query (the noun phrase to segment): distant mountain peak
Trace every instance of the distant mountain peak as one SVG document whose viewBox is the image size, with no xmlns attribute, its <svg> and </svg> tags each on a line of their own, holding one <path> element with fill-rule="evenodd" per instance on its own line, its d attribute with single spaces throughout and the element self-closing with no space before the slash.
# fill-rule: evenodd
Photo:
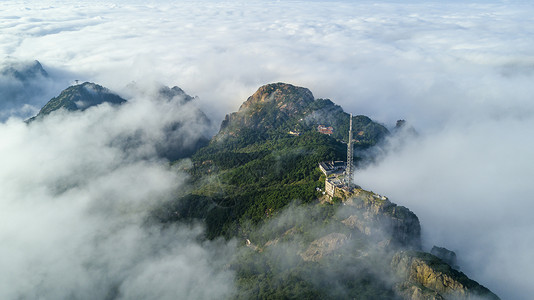
<svg viewBox="0 0 534 300">
<path fill-rule="evenodd" d="M 186 102 L 190 101 L 194 98 L 186 93 L 185 91 L 177 86 L 170 88 L 167 86 L 163 86 L 159 88 L 158 93 L 159 96 L 167 100 L 171 100 L 176 97 L 182 97 L 185 101 Z"/>
<path fill-rule="evenodd" d="M 0 75 L 12 77 L 22 82 L 37 78 L 39 76 L 48 77 L 48 73 L 43 68 L 39 61 L 36 60 L 29 62 L 11 61 L 6 63 L 0 70 Z"/>
<path fill-rule="evenodd" d="M 82 111 L 90 107 L 104 103 L 119 104 L 126 102 L 126 100 L 115 94 L 108 89 L 100 85 L 89 82 L 84 82 L 84 83 L 71 86 L 61 92 L 58 96 L 53 98 L 41 109 L 37 115 L 29 120 L 27 121 L 32 121 L 38 118 L 41 118 L 55 111 L 63 108 L 69 111 Z"/>
</svg>

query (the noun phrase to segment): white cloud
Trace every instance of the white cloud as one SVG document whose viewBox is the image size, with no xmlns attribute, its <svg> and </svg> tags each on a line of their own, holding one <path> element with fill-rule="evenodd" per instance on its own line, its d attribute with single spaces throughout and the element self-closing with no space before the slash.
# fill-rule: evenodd
<svg viewBox="0 0 534 300">
<path fill-rule="evenodd" d="M 506 299 L 532 293 L 528 277 L 518 278 L 534 266 L 528 258 L 529 245 L 526 241 L 534 224 L 524 216 L 531 209 L 528 200 L 533 191 L 529 179 L 533 169 L 529 161 L 533 106 L 530 98 L 534 91 L 532 83 L 534 44 L 530 38 L 534 25 L 531 21 L 534 5 L 521 1 L 483 1 L 432 3 L 425 1 L 360 1 L 356 2 L 296 1 L 201 1 L 154 1 L 150 3 L 118 1 L 83 3 L 67 1 L 51 3 L 3 1 L 0 5 L 0 57 L 9 56 L 30 60 L 37 59 L 53 71 L 57 82 L 89 79 L 118 90 L 131 81 L 161 81 L 168 85 L 178 85 L 191 94 L 200 96 L 199 101 L 217 124 L 226 113 L 234 110 L 263 83 L 285 81 L 310 88 L 317 97 L 327 97 L 342 105 L 347 111 L 366 115 L 389 124 L 400 118 L 408 119 L 423 135 L 420 141 L 387 158 L 378 165 L 362 173 L 359 178 L 368 187 L 415 211 L 421 218 L 427 239 L 457 250 L 460 256 L 487 270 L 470 268 L 468 273 Z M 509 255 L 507 245 L 516 245 L 513 257 Z M 489 221 L 488 215 L 494 216 L 495 224 Z"/>
<path fill-rule="evenodd" d="M 0 121 L 4 121 L 10 117 L 29 117 L 36 114 L 45 102 L 46 97 L 52 97 L 54 92 L 57 88 L 57 84 L 51 79 L 38 62 L 32 61 L 20 61 L 11 58 L 7 58 L 0 62 Z"/>
<path fill-rule="evenodd" d="M 111 296 L 128 299 L 143 298 L 172 299 L 215 299 L 233 292 L 233 273 L 223 268 L 230 255 L 224 249 L 233 249 L 234 245 L 217 242 L 199 242 L 203 229 L 198 226 L 169 226 L 165 228 L 147 223 L 148 213 L 162 203 L 172 199 L 184 189 L 185 174 L 157 157 L 157 145 L 165 139 L 164 132 L 169 125 L 180 120 L 192 128 L 178 133 L 184 138 L 184 148 L 189 141 L 194 142 L 188 131 L 194 131 L 199 138 L 207 129 L 205 124 L 195 122 L 199 118 L 192 102 L 182 104 L 179 98 L 169 102 L 146 97 L 136 97 L 119 107 L 102 105 L 78 112 L 59 111 L 28 125 L 16 118 L 0 125 L 0 161 L 1 219 L 0 240 L 3 245 L 0 250 L 1 271 L 0 298 L 6 299 L 29 298 L 65 299 L 104 299 Z M 191 290 L 190 282 L 210 281 L 213 285 Z"/>
<path fill-rule="evenodd" d="M 423 237 L 428 251 L 433 245 L 444 246 L 456 251 L 460 259 L 462 270 L 504 297 L 516 299 L 532 291 L 529 277 L 534 261 L 530 255 L 526 255 L 534 245 L 533 223 L 530 214 L 532 207 L 532 187 L 530 180 L 534 175 L 530 157 L 534 150 L 534 145 L 527 137 L 533 134 L 534 116 L 527 119 L 502 118 L 497 120 L 478 120 L 474 123 L 450 124 L 447 128 L 421 137 L 407 144 L 400 150 L 391 153 L 381 162 L 357 173 L 356 179 L 359 184 L 386 194 L 394 201 L 410 208 L 419 216 L 423 229 Z"/>
</svg>

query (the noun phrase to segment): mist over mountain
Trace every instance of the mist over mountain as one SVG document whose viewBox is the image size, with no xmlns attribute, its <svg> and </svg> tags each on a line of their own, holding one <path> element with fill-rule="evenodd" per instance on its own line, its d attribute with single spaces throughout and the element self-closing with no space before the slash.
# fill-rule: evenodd
<svg viewBox="0 0 534 300">
<path fill-rule="evenodd" d="M 0 63 L 0 121 L 4 121 L 8 118 L 13 116 L 22 118 L 34 113 L 42 104 L 41 94 L 46 93 L 48 89 L 52 86 L 52 81 L 48 74 L 43 68 L 41 64 L 37 61 L 30 62 L 8 59 Z"/>
<path fill-rule="evenodd" d="M 37 78 L 40 79 L 48 77 L 48 73 L 44 70 L 41 64 L 37 60 L 32 62 L 18 62 L 12 61 L 5 64 L 1 73 L 3 76 L 10 77 L 24 83 Z"/>
<path fill-rule="evenodd" d="M 157 93 L 131 97 L 127 102 L 107 89 L 91 83 L 69 87 L 46 105 L 58 103 L 69 105 L 70 101 L 92 103 L 82 109 L 66 109 L 60 105 L 56 109 L 29 123 L 16 118 L 0 124 L 1 154 L 2 225 L 0 239 L 6 242 L 0 251 L 2 263 L 0 297 L 7 299 L 46 297 L 57 299 L 119 299 L 148 298 L 173 299 L 178 294 L 190 299 L 216 299 L 232 292 L 232 272 L 225 270 L 223 266 L 233 247 L 232 243 L 200 242 L 203 231 L 201 224 L 178 224 L 164 227 L 146 224 L 146 217 L 151 210 L 174 197 L 175 193 L 183 189 L 187 175 L 171 165 L 159 148 L 172 149 L 180 156 L 195 146 L 209 130 L 205 117 L 190 99 L 181 94 L 173 98 L 160 99 Z M 113 106 L 105 101 L 90 102 L 95 99 L 118 99 Z M 210 280 L 212 289 L 200 287 L 203 280 Z M 177 128 L 178 123 L 188 125 Z M 190 270 L 184 273 L 173 270 Z"/>
<path fill-rule="evenodd" d="M 14 176 L 2 189 L 8 191 L 2 204 L 8 226 L 0 231 L 0 237 L 12 240 L 2 251 L 1 258 L 18 257 L 7 261 L 2 272 L 18 275 L 4 284 L 2 295 L 8 298 L 44 295 L 48 297 L 92 299 L 171 298 L 178 296 L 186 298 L 315 297 L 338 299 L 346 297 L 416 299 L 423 297 L 498 298 L 484 287 L 455 270 L 435 256 L 421 252 L 420 224 L 415 214 L 377 194 L 359 189 L 346 198 L 328 200 L 317 186 L 324 186 L 324 177 L 317 166 L 320 161 L 345 157 L 344 145 L 334 134 L 320 132 L 318 122 L 345 129 L 348 115 L 330 100 L 316 99 L 308 89 L 282 83 L 265 85 L 246 101 L 238 112 L 230 114 L 222 124 L 219 133 L 204 147 L 199 143 L 210 126 L 205 115 L 195 106 L 195 99 L 179 88 L 157 87 L 146 90 L 130 85 L 130 99 L 126 100 L 100 85 L 87 82 L 69 87 L 48 102 L 33 121 L 12 120 L 0 126 L 0 134 L 5 137 L 3 177 Z M 356 116 L 353 128 L 362 139 L 356 139 L 356 149 L 368 149 L 386 138 L 388 130 L 364 116 Z M 424 273 L 412 270 L 413 265 L 426 265 Z M 26 277 L 32 288 L 25 288 L 19 277 Z M 213 281 L 210 289 L 202 288 L 205 279 Z M 340 115 L 320 118 L 325 112 L 334 112 Z M 168 152 L 179 159 L 170 164 Z M 28 156 L 24 163 L 13 158 Z M 196 152 L 191 159 L 184 159 L 191 151 Z M 429 277 L 447 280 L 421 280 Z"/>
<path fill-rule="evenodd" d="M 238 240 L 238 255 L 232 259 L 230 269 L 236 273 L 236 287 L 232 298 L 243 299 L 256 298 L 310 298 L 333 299 L 347 298 L 376 299 L 466 299 L 477 297 L 484 299 L 499 299 L 495 294 L 450 266 L 438 257 L 421 251 L 421 229 L 417 216 L 406 207 L 398 206 L 383 196 L 358 188 L 345 195 L 339 194 L 332 198 L 323 192 L 326 178 L 317 167 L 322 160 L 342 160 L 347 154 L 345 145 L 332 132 L 347 127 L 349 116 L 330 100 L 315 99 L 310 90 L 284 83 L 263 85 L 241 105 L 239 111 L 227 115 L 218 134 L 192 157 L 192 164 L 187 168 L 191 176 L 191 190 L 153 212 L 154 222 L 169 224 L 202 220 L 206 225 L 206 238 L 211 239 L 222 237 Z M 380 143 L 389 135 L 387 129 L 364 116 L 356 116 L 352 126 L 357 135 L 355 147 L 363 151 Z M 321 126 L 332 127 L 327 131 L 321 131 Z M 347 139 L 347 134 L 337 134 Z"/>
</svg>

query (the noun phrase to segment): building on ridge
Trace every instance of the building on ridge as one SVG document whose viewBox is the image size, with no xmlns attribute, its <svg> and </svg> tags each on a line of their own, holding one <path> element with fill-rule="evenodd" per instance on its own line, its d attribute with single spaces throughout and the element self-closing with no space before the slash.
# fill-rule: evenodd
<svg viewBox="0 0 534 300">
<path fill-rule="evenodd" d="M 351 113 L 349 124 L 349 134 L 347 146 L 347 162 L 339 161 L 328 161 L 320 162 L 319 165 L 320 170 L 326 175 L 325 182 L 325 193 L 332 198 L 337 196 L 340 197 L 344 197 L 351 194 L 352 190 L 357 187 L 353 182 L 353 174 L 354 170 L 353 159 L 353 142 L 352 119 L 352 115 Z"/>
<path fill-rule="evenodd" d="M 317 129 L 320 133 L 330 135 L 334 134 L 333 133 L 333 127 L 329 126 L 328 127 L 324 125 L 318 125 Z"/>
<path fill-rule="evenodd" d="M 344 172 L 346 167 L 346 163 L 343 161 L 324 161 L 326 162 L 321 162 L 319 163 L 319 167 L 323 173 L 327 176 L 328 176 L 335 173 L 340 173 Z"/>
</svg>

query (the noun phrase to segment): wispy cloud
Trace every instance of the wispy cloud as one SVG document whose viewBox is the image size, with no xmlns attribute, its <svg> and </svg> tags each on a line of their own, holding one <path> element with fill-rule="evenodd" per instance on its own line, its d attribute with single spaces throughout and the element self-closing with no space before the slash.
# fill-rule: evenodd
<svg viewBox="0 0 534 300">
<path fill-rule="evenodd" d="M 188 176 L 157 156 L 157 147 L 165 138 L 165 129 L 176 122 L 186 123 L 190 129 L 176 132 L 174 137 L 182 139 L 184 149 L 188 142 L 195 143 L 188 130 L 195 132 L 198 139 L 207 127 L 195 121 L 201 119 L 192 102 L 182 104 L 179 99 L 164 101 L 146 96 L 137 96 L 117 108 L 105 104 L 80 112 L 59 111 L 28 125 L 16 118 L 0 124 L 0 160 L 1 220 L 0 239 L 3 245 L 0 250 L 1 275 L 0 297 L 5 299 L 28 298 L 126 299 L 143 298 L 173 299 L 177 297 L 189 299 L 218 299 L 233 292 L 233 274 L 224 268 L 234 244 L 214 242 L 199 242 L 204 230 L 199 226 L 169 226 L 165 228 L 147 223 L 148 213 L 162 203 L 172 199 L 185 189 L 184 182 Z M 199 286 L 203 281 L 211 284 Z"/>
<path fill-rule="evenodd" d="M 463 271 L 490 287 L 504 297 L 519 298 L 530 290 L 528 275 L 534 265 L 532 257 L 528 254 L 534 240 L 533 224 L 529 211 L 533 208 L 531 199 L 532 191 L 530 180 L 534 175 L 534 169 L 530 163 L 534 145 L 527 137 L 533 133 L 534 118 L 516 119 L 511 117 L 502 119 L 478 120 L 473 124 L 450 124 L 444 129 L 412 140 L 399 149 L 393 151 L 377 164 L 357 172 L 356 179 L 359 184 L 387 194 L 391 199 L 411 208 L 420 218 L 427 250 L 434 245 L 445 246 L 456 251 Z"/>
</svg>

